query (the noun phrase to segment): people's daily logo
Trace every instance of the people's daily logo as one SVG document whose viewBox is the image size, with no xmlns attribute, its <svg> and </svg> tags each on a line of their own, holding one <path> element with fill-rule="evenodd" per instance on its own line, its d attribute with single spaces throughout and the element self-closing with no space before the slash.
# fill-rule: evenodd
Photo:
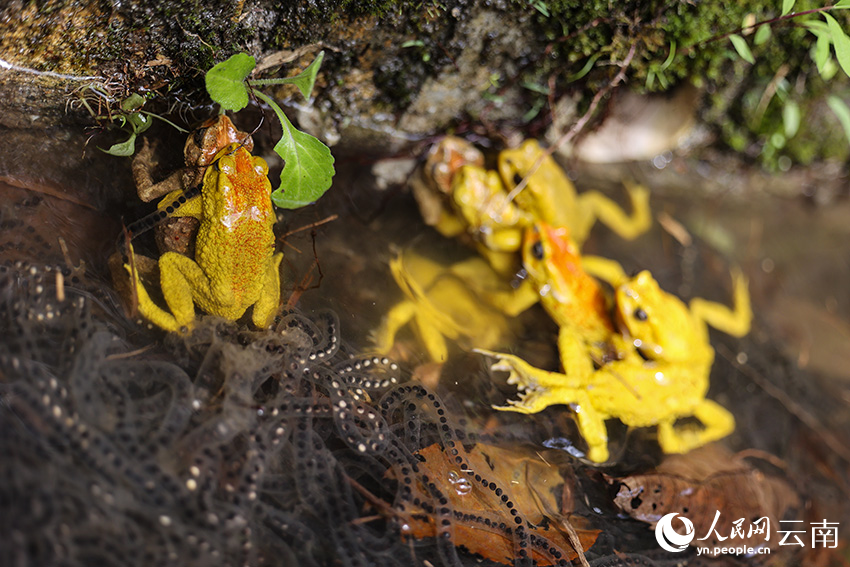
<svg viewBox="0 0 850 567">
<path fill-rule="evenodd" d="M 685 550 L 696 535 L 694 527 L 691 521 L 687 518 L 676 513 L 669 513 L 662 517 L 658 522 L 655 529 L 655 533 L 658 544 L 664 549 L 670 552 L 680 552 Z M 686 533 L 683 535 L 677 532 L 673 526 L 673 521 L 679 515 L 679 521 L 684 525 Z"/>
</svg>

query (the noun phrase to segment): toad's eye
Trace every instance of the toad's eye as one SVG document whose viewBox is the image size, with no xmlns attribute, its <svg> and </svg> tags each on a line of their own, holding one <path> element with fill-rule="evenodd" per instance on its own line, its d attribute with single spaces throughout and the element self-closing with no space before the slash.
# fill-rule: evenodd
<svg viewBox="0 0 850 567">
<path fill-rule="evenodd" d="M 543 247 L 542 242 L 538 240 L 531 246 L 531 253 L 534 258 L 541 261 L 544 257 L 544 251 Z"/>
<path fill-rule="evenodd" d="M 646 321 L 648 318 L 648 314 L 641 308 L 639 307 L 634 310 L 633 314 L 634 318 L 640 321 Z"/>
</svg>

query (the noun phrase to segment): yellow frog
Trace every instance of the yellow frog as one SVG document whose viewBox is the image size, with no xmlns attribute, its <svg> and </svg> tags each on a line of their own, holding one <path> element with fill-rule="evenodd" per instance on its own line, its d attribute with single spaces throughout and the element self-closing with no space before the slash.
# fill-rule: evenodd
<svg viewBox="0 0 850 567">
<path fill-rule="evenodd" d="M 458 217 L 451 203 L 452 181 L 458 170 L 465 165 L 472 165 L 484 169 L 484 155 L 467 141 L 453 136 L 447 136 L 431 148 L 422 167 L 415 172 L 410 182 L 413 195 L 416 200 L 426 224 L 432 226 L 445 236 L 453 238 L 466 232 L 467 224 Z"/>
<path fill-rule="evenodd" d="M 407 298 L 394 306 L 384 318 L 380 327 L 373 333 L 372 338 L 378 352 L 386 353 L 391 350 L 397 333 L 403 326 L 412 321 L 416 331 L 430 358 L 435 361 L 444 362 L 448 356 L 446 338 L 469 342 L 468 346 L 491 347 L 499 342 L 508 330 L 508 323 L 504 315 L 483 303 L 470 287 L 467 280 L 470 275 L 492 274 L 494 284 L 500 280 L 481 258 L 475 258 L 447 267 L 435 261 L 406 250 L 390 262 L 391 273 Z"/>
<path fill-rule="evenodd" d="M 601 222 L 624 239 L 631 240 L 645 232 L 651 225 L 648 190 L 641 186 L 625 184 L 634 211 L 629 215 L 613 201 L 597 191 L 587 191 L 577 195 L 572 183 L 554 159 L 545 153 L 536 140 L 530 139 L 517 148 L 504 150 L 499 154 L 498 169 L 506 190 L 511 194 L 520 182 L 527 177 L 527 185 L 513 197 L 518 208 L 530 215 L 533 220 L 545 222 L 552 226 L 569 228 L 572 238 L 580 247 L 587 238 L 590 230 L 597 220 Z"/>
<path fill-rule="evenodd" d="M 504 150 L 499 157 L 499 172 L 483 168 L 483 155 L 470 144 L 459 138 L 446 137 L 433 149 L 412 185 L 425 221 L 446 236 L 463 238 L 472 242 L 490 266 L 479 264 L 478 273 L 474 269 L 475 263 L 468 263 L 462 270 L 448 269 L 457 274 L 461 273 L 468 286 L 478 295 L 489 300 L 493 308 L 515 316 L 541 298 L 532 282 L 524 283 L 517 292 L 510 291 L 508 283 L 520 266 L 520 250 L 526 230 L 537 222 L 552 224 L 572 233 L 577 230 L 582 243 L 597 217 L 626 238 L 634 238 L 648 228 L 651 220 L 646 188 L 628 187 L 635 213 L 630 217 L 613 202 L 593 191 L 577 196 L 573 185 L 552 158 L 546 155 L 536 141 L 528 140 L 517 150 Z M 417 321 L 434 318 L 432 328 L 439 329 L 440 304 L 436 302 L 417 310 L 409 303 L 415 299 L 410 297 L 392 316 L 391 321 L 406 321 L 394 314 L 404 311 L 418 311 Z M 380 331 L 378 349 L 386 349 L 391 346 L 394 333 Z M 514 202 L 509 192 L 527 174 L 527 188 L 517 193 Z M 542 284 L 549 276 L 543 273 L 536 280 Z M 494 284 L 493 271 L 503 279 Z M 576 300 L 575 308 L 582 311 L 581 300 Z M 610 336 L 610 329 L 602 334 Z"/>
<path fill-rule="evenodd" d="M 714 352 L 709 343 L 707 324 L 736 336 L 748 333 L 752 316 L 746 278 L 737 270 L 733 271 L 734 308 L 697 298 L 693 300 L 689 308 L 678 298 L 661 290 L 649 272 L 644 271 L 633 278 L 627 278 L 615 263 L 609 262 L 597 271 L 606 274 L 615 285 L 615 312 L 625 339 L 644 355 L 639 357 L 636 350 L 623 350 L 619 358 L 597 365 L 589 354 L 586 339 L 571 323 L 561 327 L 558 344 L 563 373 L 551 372 L 533 367 L 517 356 L 477 350 L 498 359 L 491 369 L 509 371 L 509 381 L 523 391 L 520 399 L 509 401 L 510 406 L 497 408 L 525 413 L 536 413 L 551 405 L 568 404 L 576 413 L 580 432 L 587 442 L 589 459 L 596 462 L 608 460 L 606 419 L 616 418 L 627 425 L 637 427 L 658 426 L 658 442 L 665 453 L 683 453 L 729 434 L 734 430 L 734 417 L 716 402 L 705 399 Z M 676 426 L 677 419 L 693 416 L 702 423 L 702 427 Z"/>
<path fill-rule="evenodd" d="M 176 332 L 192 329 L 195 303 L 209 314 L 233 320 L 240 318 L 249 307 L 253 306 L 252 322 L 259 328 L 268 327 L 277 310 L 280 294 L 279 267 L 283 254 L 274 252 L 275 239 L 272 228 L 276 219 L 271 203 L 267 164 L 262 158 L 253 156 L 246 148 L 234 143 L 220 150 L 213 158 L 213 165 L 207 168 L 200 195 L 181 202 L 180 190 L 167 195 L 159 205 L 171 216 L 191 216 L 200 220 L 194 260 L 174 252 L 166 252 L 159 258 L 160 280 L 163 296 L 171 312 L 165 311 L 152 301 L 139 278 L 128 265 L 123 266 L 135 280 L 139 311 L 146 318 L 163 329 Z"/>
<path fill-rule="evenodd" d="M 471 144 L 459 138 L 446 137 L 432 150 L 414 186 L 414 191 L 426 222 L 451 238 L 465 231 L 483 239 L 485 245 L 492 245 L 495 250 L 518 250 L 523 228 L 534 221 L 542 221 L 554 226 L 568 227 L 579 246 L 585 241 L 591 227 L 598 220 L 626 239 L 633 239 L 649 229 L 651 221 L 647 190 L 639 186 L 626 185 L 634 212 L 626 214 L 618 205 L 597 191 L 588 191 L 578 195 L 573 184 L 551 156 L 547 155 L 535 140 L 526 140 L 519 148 L 502 150 L 498 158 L 498 173 L 483 170 L 483 156 Z M 494 232 L 512 229 L 516 233 L 488 243 Z M 513 190 L 527 176 L 526 188 L 513 195 Z"/>
<path fill-rule="evenodd" d="M 632 348 L 616 330 L 610 315 L 607 299 L 598 281 L 587 272 L 585 264 L 597 269 L 610 261 L 595 257 L 588 259 L 582 258 L 569 230 L 565 227 L 553 227 L 543 222 L 537 222 L 526 230 L 522 251 L 523 266 L 525 278 L 517 288 L 508 292 L 494 293 L 482 290 L 490 303 L 496 305 L 507 314 L 516 315 L 539 301 L 560 330 L 560 334 L 577 335 L 586 343 L 587 353 L 597 365 L 624 358 Z"/>
</svg>

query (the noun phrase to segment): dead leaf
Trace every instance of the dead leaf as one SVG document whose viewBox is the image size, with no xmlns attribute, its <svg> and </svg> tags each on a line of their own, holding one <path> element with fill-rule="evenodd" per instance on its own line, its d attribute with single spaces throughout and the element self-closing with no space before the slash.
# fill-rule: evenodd
<svg viewBox="0 0 850 567">
<path fill-rule="evenodd" d="M 536 455 L 482 444 L 477 445 L 465 454 L 466 471 L 457 465 L 454 457 L 447 455 L 439 445 L 433 444 L 416 453 L 424 461 L 419 465 L 420 479 L 424 474 L 448 500 L 453 512 L 453 543 L 495 562 L 513 565 L 516 552 L 513 528 L 518 525 L 524 525 L 529 536 L 546 544 L 532 547 L 532 558 L 540 565 L 553 565 L 557 560 L 553 549 L 569 560 L 579 557 L 570 542 L 569 510 L 562 510 L 564 495 L 572 495 L 574 489 L 572 476 L 562 474 L 560 468 L 547 462 Z M 437 536 L 435 517 L 418 508 L 407 507 L 402 512 L 403 534 L 419 539 Z M 574 529 L 583 550 L 594 545 L 599 530 Z M 415 490 L 424 500 L 429 491 L 420 481 Z M 573 524 L 581 520 L 573 518 Z"/>
<path fill-rule="evenodd" d="M 690 544 L 697 547 L 740 546 L 757 547 L 763 545 L 775 548 L 780 538 L 773 537 L 766 541 L 764 534 L 750 533 L 749 527 L 759 518 L 767 518 L 774 537 L 787 512 L 800 508 L 800 497 L 790 482 L 779 473 L 765 472 L 751 464 L 751 458 L 735 455 L 714 443 L 684 455 L 671 455 L 653 472 L 629 476 L 618 480 L 621 486 L 615 500 L 617 506 L 632 517 L 654 526 L 666 514 L 675 512 L 691 520 L 697 537 Z M 744 535 L 731 536 L 735 521 L 742 527 Z M 684 534 L 684 523 L 673 522 L 677 532 Z M 699 540 L 711 530 L 711 536 L 703 540 Z M 716 516 L 718 521 L 712 528 Z"/>
</svg>

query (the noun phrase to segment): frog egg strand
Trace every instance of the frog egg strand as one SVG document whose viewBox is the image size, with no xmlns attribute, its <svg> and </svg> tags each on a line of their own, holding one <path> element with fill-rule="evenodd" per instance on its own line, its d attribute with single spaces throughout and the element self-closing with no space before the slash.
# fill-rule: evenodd
<svg viewBox="0 0 850 567">
<path fill-rule="evenodd" d="M 295 461 L 296 471 L 295 479 L 298 491 L 310 507 L 311 514 L 322 516 L 327 519 L 326 529 L 330 534 L 340 556 L 345 557 L 345 565 L 369 567 L 375 563 L 367 554 L 369 547 L 363 544 L 363 540 L 369 540 L 368 531 L 358 528 L 356 520 L 359 516 L 351 490 L 350 484 L 341 477 L 341 471 L 322 441 L 311 428 L 309 423 L 301 422 L 292 434 L 297 448 Z M 309 458 L 299 458 L 301 454 L 311 455 Z"/>
<path fill-rule="evenodd" d="M 314 351 L 309 354 L 307 358 L 311 362 L 319 360 L 329 360 L 337 351 L 339 347 L 339 320 L 335 313 L 328 311 L 323 311 L 318 314 L 319 319 L 321 319 L 325 325 L 323 331 L 322 338 L 314 337 Z"/>
<path fill-rule="evenodd" d="M 333 409 L 335 423 L 345 442 L 352 448 L 361 453 L 377 453 L 385 450 L 388 437 L 388 428 L 382 417 L 371 406 L 357 401 L 350 395 L 347 387 L 340 378 L 329 372 L 319 372 L 306 369 L 304 375 L 317 384 L 327 389 Z"/>
<path fill-rule="evenodd" d="M 231 554 L 229 564 L 256 564 L 253 539 L 255 532 L 242 516 L 228 516 L 219 511 L 222 501 L 233 505 L 254 501 L 262 488 L 258 482 L 266 469 L 266 455 L 273 454 L 265 440 L 276 438 L 272 425 L 286 425 L 280 418 L 261 420 L 254 410 L 247 410 L 255 414 L 252 420 L 227 423 L 234 430 L 259 432 L 245 437 L 250 448 L 243 452 L 228 452 L 223 448 L 234 445 L 231 437 L 207 446 L 203 455 L 183 470 L 176 485 L 168 488 L 169 476 L 153 462 L 139 462 L 139 452 L 121 453 L 129 450 L 123 441 L 136 442 L 120 432 L 113 434 L 88 427 L 87 440 L 78 443 L 66 432 L 51 435 L 53 452 L 77 456 L 84 448 L 96 456 L 82 463 L 85 469 L 100 471 L 98 476 L 107 480 L 93 488 L 101 502 L 135 501 L 131 508 L 139 519 L 152 518 L 156 534 L 147 534 L 149 546 L 163 554 L 142 547 L 134 557 L 149 564 L 173 563 L 177 556 L 174 550 L 185 549 L 187 542 L 195 548 L 201 564 L 219 563 L 224 549 L 231 545 L 218 539 L 223 535 L 231 543 L 240 545 L 244 553 L 238 561 Z M 173 456 L 181 454 L 179 441 L 186 437 L 179 425 L 182 421 L 165 410 L 164 403 L 189 407 L 190 385 L 180 386 L 183 393 L 174 394 L 156 385 L 168 374 L 146 365 L 134 366 L 126 372 L 118 372 L 121 364 L 135 364 L 127 361 L 103 362 L 109 341 L 94 338 L 96 348 L 89 343 L 78 354 L 85 362 L 78 371 L 80 378 L 91 371 L 93 375 L 108 374 L 110 378 L 101 377 L 91 402 L 94 406 L 99 395 L 103 406 L 116 396 L 125 406 L 131 403 L 132 409 L 123 409 L 111 417 L 121 424 L 158 409 L 151 418 L 174 424 L 158 430 L 167 438 L 172 431 L 171 447 L 167 442 L 159 447 Z M 28 423 L 41 423 L 47 421 L 35 414 L 45 413 L 40 404 L 54 402 L 55 394 L 40 402 L 35 395 L 31 404 L 21 404 L 20 396 L 5 404 L 5 408 L 13 407 L 18 415 L 29 415 Z M 311 420 L 315 414 L 330 415 L 330 403 L 326 402 L 315 411 L 315 399 L 298 409 Z M 334 538 L 348 537 L 349 546 L 362 546 L 357 553 L 363 554 L 362 543 L 345 524 L 336 528 L 343 531 Z M 129 387 L 158 392 L 151 396 L 131 400 L 124 390 Z M 68 414 L 75 403 L 77 393 L 71 385 L 72 397 L 67 396 L 56 415 Z M 352 523 L 360 514 L 360 509 L 352 504 L 338 504 Z M 194 415 L 191 433 L 209 422 L 202 413 Z M 219 465 L 229 459 L 238 460 L 240 466 L 220 473 Z M 91 553 L 93 557 L 101 557 L 98 553 L 81 545 L 71 554 Z M 112 448 L 120 459 L 127 459 L 127 468 L 118 467 L 112 456 Z M 115 490 L 115 478 L 129 484 L 128 489 Z M 111 565 L 115 559 L 112 550 L 102 558 Z M 160 486 L 165 486 L 173 496 L 163 498 Z M 130 473 L 134 462 L 139 478 L 133 479 Z M 128 520 L 129 527 L 138 527 L 137 520 Z M 19 360 L 17 365 L 23 368 L 31 362 Z M 61 382 L 55 381 L 57 392 L 62 390 Z M 317 493 L 326 488 L 316 482 Z M 133 427 L 128 425 L 123 428 L 132 433 Z M 86 421 L 75 415 L 76 420 L 82 424 Z M 213 510 L 204 510 L 210 504 L 215 505 Z M 145 383 L 145 375 L 154 377 Z M 343 483 L 338 477 L 331 482 Z M 218 557 L 216 561 L 202 559 Z M 336 462 L 327 454 L 330 463 Z M 151 497 L 146 491 L 155 491 Z M 370 564 L 365 559 L 360 564 Z M 157 534 L 158 540 L 150 541 Z"/>
<path fill-rule="evenodd" d="M 134 487 L 133 492 L 144 501 L 160 509 L 168 507 L 175 501 L 179 489 L 168 475 L 162 474 L 155 465 L 146 465 L 141 470 L 100 431 L 83 422 L 69 406 L 67 391 L 59 386 L 57 381 L 53 380 L 48 382 L 38 381 L 35 384 L 41 394 L 36 394 L 18 382 L 11 384 L 9 393 L 3 397 L 25 421 L 41 420 L 46 441 L 55 450 L 63 454 L 72 455 L 82 464 L 93 471 L 98 471 L 107 478 L 120 479 L 130 487 Z"/>
<path fill-rule="evenodd" d="M 411 400 L 427 402 L 425 408 L 436 415 L 439 423 L 438 430 L 441 436 L 444 449 L 454 460 L 462 474 L 466 474 L 472 482 L 495 495 L 507 511 L 507 515 L 513 518 L 514 525 L 510 526 L 500 522 L 497 528 L 512 537 L 517 558 L 522 561 L 530 561 L 531 557 L 529 547 L 533 547 L 544 556 L 551 556 L 552 563 L 558 565 L 567 565 L 566 555 L 556 547 L 536 536 L 532 539 L 526 528 L 530 524 L 515 506 L 507 491 L 479 471 L 474 472 L 460 451 L 456 432 L 448 422 L 445 411 L 438 397 L 419 384 L 402 386 L 388 393 L 381 401 L 381 407 L 386 419 L 394 411 L 406 403 L 405 412 L 413 412 L 418 415 L 422 410 L 419 405 L 409 404 Z M 426 483 L 426 478 L 420 478 L 421 482 L 435 494 L 435 487 Z M 466 517 L 460 521 L 469 522 L 470 518 Z M 456 511 L 455 518 L 460 519 L 457 514 L 463 515 Z M 414 498 L 414 505 L 421 505 L 416 503 Z M 485 523 L 486 527 L 493 527 Z"/>
<path fill-rule="evenodd" d="M 127 231 L 133 239 L 155 227 L 171 215 L 181 206 L 191 199 L 201 194 L 201 186 L 186 189 L 186 190 L 169 204 L 131 223 L 127 227 Z M 123 235 L 118 238 L 117 249 L 124 249 L 125 240 Z"/>
<path fill-rule="evenodd" d="M 293 310 L 286 310 L 281 315 L 280 321 L 276 327 L 277 332 L 284 336 L 294 333 L 298 333 L 304 335 L 309 343 L 299 350 L 303 351 L 291 364 L 290 370 L 295 370 L 296 365 L 329 360 L 337 352 L 339 345 L 339 324 L 337 316 L 332 312 L 328 311 L 320 312 L 319 317 L 324 322 L 325 330 L 320 330 L 318 324 L 310 320 Z"/>
<path fill-rule="evenodd" d="M 399 502 L 396 506 L 403 511 L 409 508 L 403 502 L 409 502 L 414 509 L 422 510 L 426 515 L 432 516 L 436 532 L 435 542 L 437 546 L 437 551 L 443 563 L 447 565 L 461 565 L 454 543 L 453 522 L 452 518 L 454 511 L 449 500 L 427 474 L 423 472 L 419 466 L 419 457 L 411 453 L 406 446 L 400 443 L 396 438 L 392 438 L 389 449 L 384 455 L 390 459 L 391 465 L 399 481 L 398 498 Z M 420 491 L 421 487 L 426 489 L 425 494 Z M 404 533 L 404 526 L 400 527 Z"/>
<path fill-rule="evenodd" d="M 398 365 L 386 357 L 372 356 L 353 358 L 337 364 L 334 368 L 336 372 L 349 386 L 368 391 L 384 389 L 392 385 L 397 384 L 400 378 Z M 371 375 L 380 372 L 385 376 L 377 379 Z M 361 376 L 361 372 L 366 375 Z"/>
</svg>

